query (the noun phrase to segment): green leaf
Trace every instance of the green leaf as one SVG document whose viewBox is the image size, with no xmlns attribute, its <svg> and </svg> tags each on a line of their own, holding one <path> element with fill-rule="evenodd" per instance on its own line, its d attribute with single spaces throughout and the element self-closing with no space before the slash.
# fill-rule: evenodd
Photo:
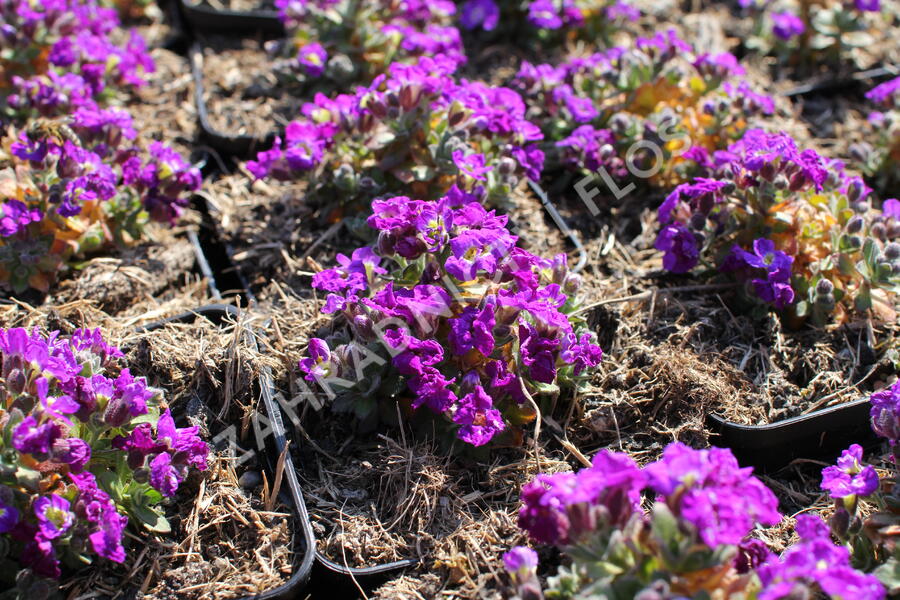
<svg viewBox="0 0 900 600">
<path fill-rule="evenodd" d="M 888 590 L 891 595 L 900 591 L 900 561 L 895 557 L 891 557 L 887 562 L 875 569 L 873 573 Z"/>
<path fill-rule="evenodd" d="M 131 507 L 130 513 L 149 531 L 159 533 L 171 533 L 171 526 L 167 519 L 161 514 L 146 506 L 136 504 Z"/>
</svg>

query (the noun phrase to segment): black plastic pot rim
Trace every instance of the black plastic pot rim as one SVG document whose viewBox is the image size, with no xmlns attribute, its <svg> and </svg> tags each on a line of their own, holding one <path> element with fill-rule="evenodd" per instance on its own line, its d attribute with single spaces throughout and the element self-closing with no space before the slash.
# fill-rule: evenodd
<svg viewBox="0 0 900 600">
<path fill-rule="evenodd" d="M 283 37 L 287 34 L 277 11 L 267 10 L 243 11 L 237 11 L 226 9 L 218 9 L 199 3 L 195 4 L 185 0 L 178 0 L 179 6 L 184 18 L 194 33 L 247 34 L 266 34 L 272 36 Z"/>
<path fill-rule="evenodd" d="M 712 414 L 707 417 L 707 426 L 719 439 L 712 442 L 728 447 L 747 463 L 768 470 L 783 467 L 795 458 L 812 458 L 838 452 L 851 443 L 869 444 L 877 439 L 871 429 L 869 421 L 869 398 L 860 399 L 821 409 L 810 413 L 763 425 L 748 425 L 732 422 L 718 415 Z"/>
<path fill-rule="evenodd" d="M 210 124 L 208 108 L 204 99 L 205 86 L 202 65 L 202 51 L 199 44 L 194 43 L 189 51 L 189 55 L 194 83 L 194 95 L 199 127 L 203 136 L 214 150 L 223 156 L 245 159 L 254 158 L 254 153 L 271 148 L 278 133 L 273 131 L 262 137 L 249 135 L 229 134 L 220 131 Z"/>
<path fill-rule="evenodd" d="M 809 95 L 818 93 L 838 91 L 856 86 L 868 79 L 878 79 L 900 75 L 900 70 L 895 67 L 880 67 L 856 72 L 847 77 L 841 78 L 831 78 L 810 82 L 785 91 L 782 95 L 786 97 L 792 97 Z"/>
<path fill-rule="evenodd" d="M 267 368 L 260 374 L 259 387 L 265 410 L 269 416 L 271 431 L 278 455 L 285 454 L 283 469 L 294 508 L 295 514 L 302 532 L 304 547 L 302 559 L 289 580 L 278 587 L 253 596 L 248 596 L 241 600 L 278 600 L 295 597 L 299 588 L 307 583 L 316 557 L 314 534 L 291 456 L 285 450 L 287 443 L 286 433 L 280 411 L 272 393 L 273 385 L 271 371 Z M 212 304 L 199 307 L 171 317 L 143 325 L 136 330 L 142 333 L 153 331 L 171 323 L 191 323 L 201 316 L 208 319 L 216 325 L 223 325 L 229 317 L 233 319 L 239 315 L 239 309 L 233 305 Z M 256 338 L 253 331 L 247 325 L 235 325 L 243 328 L 243 333 L 252 345 L 256 346 Z M 276 461 L 269 460 L 271 468 L 275 468 Z"/>
</svg>

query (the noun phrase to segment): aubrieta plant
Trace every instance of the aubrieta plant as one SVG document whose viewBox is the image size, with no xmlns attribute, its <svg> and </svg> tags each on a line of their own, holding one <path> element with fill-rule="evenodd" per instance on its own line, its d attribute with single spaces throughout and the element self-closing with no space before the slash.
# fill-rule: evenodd
<svg viewBox="0 0 900 600">
<path fill-rule="evenodd" d="M 82 107 L 95 108 L 94 102 L 102 104 L 120 89 L 144 84 L 143 74 L 154 70 L 154 64 L 146 49 L 144 39 L 134 31 L 125 37 L 115 10 L 103 7 L 94 0 L 56 0 L 37 2 L 33 0 L 1 0 L 0 5 L 0 35 L 2 39 L 0 57 L 0 97 L 4 98 L 5 111 L 16 117 L 31 116 L 31 112 L 46 116 L 67 114 L 71 110 Z"/>
<path fill-rule="evenodd" d="M 695 55 L 688 44 L 669 31 L 650 38 L 638 38 L 633 44 L 574 59 L 556 66 L 523 64 L 512 85 L 522 93 L 528 107 L 528 118 L 539 124 L 545 136 L 548 168 L 563 166 L 582 173 L 595 174 L 602 168 L 614 179 L 649 180 L 651 184 L 670 187 L 698 174 L 697 163 L 708 161 L 711 154 L 741 137 L 755 116 L 773 113 L 774 105 L 770 98 L 754 92 L 742 76 L 744 71 L 733 54 Z"/>
<path fill-rule="evenodd" d="M 896 17 L 886 6 L 882 14 L 882 0 L 739 0 L 738 3 L 753 17 L 753 28 L 746 42 L 747 48 L 776 56 L 780 65 L 808 68 L 826 63 L 837 65 L 849 58 L 853 49 L 874 45 Z"/>
<path fill-rule="evenodd" d="M 864 129 L 866 141 L 851 145 L 849 152 L 856 166 L 863 171 L 871 185 L 876 189 L 888 193 L 900 184 L 900 76 L 874 88 L 866 94 L 866 98 L 879 109 L 868 114 L 867 125 Z"/>
<path fill-rule="evenodd" d="M 21 131 L 10 127 L 0 139 L 0 284 L 19 293 L 30 287 L 46 293 L 59 274 L 75 260 L 110 248 L 135 243 L 150 220 L 173 225 L 188 202 L 188 193 L 198 188 L 201 181 L 200 173 L 185 163 L 178 153 L 160 142 L 152 142 L 146 150 L 134 144 L 136 134 L 128 114 L 115 109 L 98 110 L 80 109 L 67 119 L 37 119 Z"/>
<path fill-rule="evenodd" d="M 481 186 L 487 190 L 486 202 L 499 206 L 524 177 L 539 178 L 545 156 L 534 143 L 542 138 L 540 130 L 525 118 L 525 105 L 517 93 L 509 89 L 466 80 L 456 81 L 452 75 L 456 64 L 451 59 L 423 57 L 416 65 L 392 64 L 387 75 L 378 76 L 368 88 L 360 88 L 357 93 L 329 98 L 321 94 L 302 108 L 302 116 L 288 125 L 284 142 L 277 138 L 272 149 L 259 154 L 256 161 L 248 161 L 247 168 L 258 178 L 269 176 L 281 180 L 307 178 L 310 196 L 339 197 L 345 203 L 369 200 L 384 193 L 403 193 L 420 197 L 441 197 L 454 185 L 469 191 Z"/>
<path fill-rule="evenodd" d="M 836 464 L 823 469 L 821 487 L 835 502 L 829 521 L 832 533 L 851 550 L 854 566 L 877 576 L 893 597 L 900 592 L 900 502 L 900 488 L 897 469 L 900 456 L 900 381 L 871 395 L 871 426 L 876 434 L 889 442 L 891 451 L 887 462 L 887 474 L 880 477 L 875 468 L 863 461 L 863 448 L 856 443 L 843 452 Z"/>
<path fill-rule="evenodd" d="M 673 273 L 684 273 L 700 267 L 711 273 L 719 271 L 746 283 L 748 295 L 802 320 L 810 319 L 817 324 L 846 322 L 853 312 L 870 312 L 878 321 L 896 320 L 895 299 L 900 287 L 900 209 L 896 200 L 885 201 L 879 211 L 861 178 L 847 175 L 840 164 L 826 160 L 810 149 L 801 151 L 787 133 L 772 134 L 752 129 L 726 152 L 716 153 L 711 170 L 715 175 L 677 186 L 660 207 L 658 214 L 661 229 L 655 246 L 664 253 L 663 266 Z"/>
<path fill-rule="evenodd" d="M 377 245 L 356 250 L 351 257 L 338 255 L 338 267 L 315 274 L 312 286 L 328 295 L 322 312 L 339 314 L 346 326 L 327 341 L 315 338 L 309 342 L 308 356 L 299 363 L 305 378 L 333 398 L 332 410 L 353 412 L 366 423 L 395 420 L 399 409 L 428 424 L 427 429 L 452 435 L 472 446 L 518 444 L 522 440 L 520 426 L 535 418 L 535 403 L 549 407 L 565 389 L 571 390 L 587 377 L 603 356 L 594 336 L 575 315 L 580 277 L 568 270 L 564 253 L 548 261 L 515 246 L 518 239 L 506 230 L 506 218 L 484 208 L 479 197 L 454 188 L 437 202 L 394 197 L 374 201 L 369 225 L 378 232 Z"/>
<path fill-rule="evenodd" d="M 603 450 L 595 456 L 592 466 L 575 473 L 541 474 L 523 488 L 519 524 L 535 542 L 557 546 L 569 560 L 548 580 L 545 593 L 536 575 L 538 560 L 534 550 L 517 546 L 503 557 L 518 599 L 633 598 L 643 600 L 784 600 L 824 596 L 844 600 L 881 600 L 886 591 L 876 578 L 852 569 L 848 550 L 831 542 L 827 526 L 817 516 L 799 515 L 796 529 L 801 539 L 778 558 L 759 540 L 748 537 L 759 525 L 775 525 L 781 521 L 775 495 L 747 468 L 741 468 L 729 449 L 696 450 L 677 442 L 667 446 L 661 459 L 641 468 L 626 454 Z M 654 500 L 647 512 L 640 505 L 645 492 Z"/>
<path fill-rule="evenodd" d="M 126 557 L 123 535 L 129 520 L 157 533 L 170 530 L 160 503 L 173 496 L 191 468 L 207 469 L 208 446 L 198 437 L 198 427 L 176 428 L 159 391 L 148 387 L 144 379 L 119 366 L 120 350 L 105 343 L 99 330 L 78 330 L 69 337 L 16 328 L 0 330 L 0 562 L 0 578 L 8 589 L 17 589 L 21 597 L 47 598 L 48 580 L 58 579 L 64 567 L 75 568 L 100 558 L 122 563 Z"/>
<path fill-rule="evenodd" d="M 421 56 L 441 56 L 456 65 L 464 63 L 466 59 L 458 29 L 451 24 L 456 11 L 455 3 L 446 0 L 276 0 L 281 18 L 288 32 L 288 41 L 278 46 L 277 53 L 289 55 L 288 70 L 300 83 L 328 81 L 333 88 L 344 91 L 355 85 L 368 85 L 377 75 L 386 73 L 391 64 L 415 62 Z"/>
<path fill-rule="evenodd" d="M 521 33 L 523 21 L 536 29 L 539 38 L 558 38 L 556 34 L 563 32 L 591 42 L 602 39 L 607 45 L 615 32 L 627 21 L 635 21 L 640 17 L 640 10 L 621 0 L 526 0 L 498 2 L 494 0 L 465 0 L 461 6 L 459 22 L 464 29 L 491 31 L 508 29 L 517 36 Z"/>
</svg>

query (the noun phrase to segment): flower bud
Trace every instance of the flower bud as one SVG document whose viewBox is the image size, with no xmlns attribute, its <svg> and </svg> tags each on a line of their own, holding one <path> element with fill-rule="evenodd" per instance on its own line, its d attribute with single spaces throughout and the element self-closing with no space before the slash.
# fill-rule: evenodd
<svg viewBox="0 0 900 600">
<path fill-rule="evenodd" d="M 895 242 L 891 242 L 885 246 L 883 254 L 886 259 L 892 262 L 897 261 L 900 257 L 900 243 Z"/>
<path fill-rule="evenodd" d="M 499 160 L 498 170 L 501 175 L 510 175 L 514 173 L 517 166 L 517 164 L 515 160 L 509 157 L 504 157 Z"/>
<path fill-rule="evenodd" d="M 852 159 L 860 163 L 867 163 L 872 151 L 872 146 L 866 142 L 856 143 L 851 145 L 849 149 L 849 153 Z"/>
<path fill-rule="evenodd" d="M 563 284 L 563 292 L 570 296 L 576 294 L 583 285 L 583 277 L 576 273 L 568 273 Z"/>
<path fill-rule="evenodd" d="M 864 219 L 859 215 L 854 215 L 848 222 L 846 228 L 848 233 L 853 234 L 857 234 L 861 232 L 865 224 Z"/>
<path fill-rule="evenodd" d="M 839 539 L 844 539 L 847 535 L 850 524 L 850 513 L 842 506 L 838 506 L 835 511 L 830 517 L 829 522 L 831 529 Z"/>
<path fill-rule="evenodd" d="M 852 235 L 847 237 L 847 242 L 850 248 L 854 249 L 858 249 L 862 247 L 863 243 L 862 238 L 857 235 Z"/>
<path fill-rule="evenodd" d="M 871 227 L 870 232 L 872 236 L 881 241 L 885 240 L 887 236 L 887 229 L 883 223 L 876 223 Z"/>
<path fill-rule="evenodd" d="M 7 387 L 12 393 L 17 395 L 23 393 L 27 384 L 27 380 L 24 373 L 21 369 L 15 368 L 9 374 L 6 379 Z"/>
<path fill-rule="evenodd" d="M 769 162 L 765 162 L 760 170 L 760 176 L 764 179 L 770 182 L 774 181 L 777 171 L 774 165 Z"/>
<path fill-rule="evenodd" d="M 833 283 L 828 279 L 823 278 L 819 280 L 816 286 L 816 295 L 827 295 L 833 293 L 834 287 Z"/>
<path fill-rule="evenodd" d="M 847 197 L 851 203 L 859 202 L 862 198 L 866 187 L 860 178 L 855 178 L 849 183 L 847 190 Z"/>
</svg>

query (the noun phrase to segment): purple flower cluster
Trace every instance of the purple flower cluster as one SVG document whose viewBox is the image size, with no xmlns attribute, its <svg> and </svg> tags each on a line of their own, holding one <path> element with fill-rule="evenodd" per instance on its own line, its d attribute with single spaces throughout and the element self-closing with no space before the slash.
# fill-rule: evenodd
<svg viewBox="0 0 900 600">
<path fill-rule="evenodd" d="M 900 231 L 892 212 L 894 204 L 888 200 L 880 211 L 873 207 L 868 197 L 871 191 L 860 178 L 847 174 L 840 163 L 827 160 L 811 149 L 801 150 L 786 133 L 771 134 L 752 128 L 737 143 L 698 160 L 698 167 L 713 177 L 700 177 L 676 187 L 659 207 L 658 216 L 661 226 L 655 246 L 664 253 L 662 266 L 673 273 L 686 273 L 703 261 L 747 284 L 748 294 L 780 310 L 787 309 L 821 323 L 843 318 L 851 310 L 865 310 L 873 304 L 873 294 L 892 294 L 900 275 L 897 241 Z"/>
<path fill-rule="evenodd" d="M 456 11 L 456 5 L 450 0 L 403 0 L 395 2 L 368 2 L 358 3 L 347 0 L 277 0 L 276 5 L 293 43 L 286 46 L 296 50 L 296 67 L 305 79 L 318 79 L 325 76 L 346 90 L 349 84 L 368 84 L 376 76 L 387 71 L 391 64 L 416 62 L 421 57 L 440 57 L 457 66 L 465 62 L 466 58 L 459 32 L 451 23 Z"/>
<path fill-rule="evenodd" d="M 641 492 L 646 488 L 653 490 L 695 538 L 710 547 L 737 544 L 748 535 L 756 523 L 774 525 L 781 520 L 774 494 L 752 474 L 752 468 L 740 468 L 730 451 L 722 449 L 694 450 L 677 442 L 668 446 L 660 460 L 641 469 L 625 454 L 603 451 L 595 457 L 592 467 L 573 473 L 539 475 L 522 489 L 523 506 L 519 514 L 519 524 L 535 541 L 562 546 L 578 543 L 601 529 L 623 528 L 634 515 L 642 515 L 640 504 Z"/>
<path fill-rule="evenodd" d="M 15 168 L 18 174 L 19 199 L 6 201 L 2 206 L 3 215 L 0 219 L 0 276 L 4 283 L 18 292 L 30 287 L 46 291 L 60 269 L 73 257 L 138 238 L 149 219 L 173 225 L 188 202 L 189 194 L 200 187 L 200 172 L 189 165 L 173 150 L 160 142 L 153 142 L 146 153 L 132 141 L 137 137 L 130 116 L 122 110 L 80 108 L 68 120 L 43 120 L 26 127 L 10 144 L 12 157 L 1 166 Z"/>
<path fill-rule="evenodd" d="M 528 0 L 503 6 L 503 15 L 501 20 L 501 8 L 495 0 L 467 0 L 463 5 L 460 17 L 460 23 L 467 31 L 480 28 L 490 32 L 495 29 L 500 21 L 515 23 L 519 23 L 523 17 L 532 25 L 541 30 L 578 29 L 599 29 L 598 25 L 613 23 L 619 20 L 635 21 L 640 15 L 639 10 L 620 0 Z"/>
<path fill-rule="evenodd" d="M 875 576 L 861 573 L 851 566 L 849 551 L 845 547 L 836 545 L 832 542 L 828 526 L 817 516 L 804 514 L 797 517 L 796 530 L 801 540 L 790 547 L 778 558 L 770 559 L 757 569 L 762 588 L 758 596 L 759 600 L 785 600 L 798 597 L 814 597 L 817 592 L 832 598 L 851 598 L 863 600 L 880 600 L 886 597 L 886 590 Z"/>
<path fill-rule="evenodd" d="M 886 591 L 877 578 L 854 570 L 847 549 L 832 542 L 827 528 L 818 517 L 799 516 L 797 527 L 801 540 L 778 557 L 760 540 L 747 538 L 756 526 L 778 524 L 781 520 L 774 494 L 746 468 L 741 468 L 729 450 L 714 448 L 697 451 L 677 442 L 667 445 L 660 460 L 641 468 L 627 455 L 603 450 L 595 457 L 592 466 L 575 473 L 540 474 L 523 488 L 519 524 L 535 542 L 556 545 L 572 560 L 572 566 L 561 567 L 557 576 L 548 578 L 549 591 L 573 597 L 583 592 L 611 589 L 646 591 L 634 597 L 719 597 L 775 599 L 816 597 L 823 592 L 831 597 L 881 600 Z M 537 555 L 528 548 L 516 547 L 504 556 L 505 566 L 520 597 L 544 598 L 536 576 Z M 842 474 L 868 478 L 865 469 L 858 469 L 857 451 L 852 447 L 841 461 Z M 647 513 L 640 506 L 643 491 L 653 492 L 657 499 Z"/>
<path fill-rule="evenodd" d="M 426 188 L 443 195 L 453 184 L 470 191 L 479 186 L 487 187 L 489 200 L 505 197 L 522 177 L 538 178 L 543 167 L 543 154 L 535 143 L 543 138 L 539 129 L 525 118 L 526 106 L 518 94 L 509 89 L 453 78 L 454 62 L 441 56 L 433 60 L 427 57 L 412 65 L 394 63 L 387 74 L 378 76 L 368 88 L 361 88 L 354 94 L 329 98 L 321 94 L 302 108 L 302 117 L 288 125 L 284 142 L 278 138 L 274 146 L 246 165 L 257 178 L 292 179 L 313 171 L 317 173 L 317 187 L 313 194 L 337 187 L 343 197 L 368 199 L 386 191 L 397 193 Z"/>
<path fill-rule="evenodd" d="M 872 88 L 865 96 L 877 109 L 869 113 L 864 134 L 864 141 L 851 145 L 849 149 L 849 154 L 858 168 L 865 174 L 870 185 L 884 194 L 893 194 L 900 182 L 900 106 L 900 76 Z"/>
<path fill-rule="evenodd" d="M 106 344 L 98 330 L 78 330 L 66 339 L 55 332 L 46 336 L 37 330 L 0 329 L 0 371 L 5 399 L 0 410 L 0 421 L 8 432 L 3 471 L 0 475 L 0 534 L 8 538 L 21 565 L 44 577 L 59 578 L 61 560 L 66 555 L 87 557 L 90 553 L 117 562 L 124 562 L 123 531 L 129 519 L 117 509 L 117 504 L 130 511 L 133 502 L 147 504 L 143 497 L 151 487 L 168 496 L 173 495 L 189 466 L 206 469 L 207 445 L 199 439 L 197 427 L 177 429 L 167 409 L 158 420 L 155 441 L 149 433 L 157 419 L 160 393 L 147 387 L 146 381 L 117 366 L 121 351 Z M 127 452 L 127 470 L 116 454 L 115 449 Z"/>
<path fill-rule="evenodd" d="M 368 225 L 378 232 L 376 247 L 357 250 L 352 257 L 338 256 L 339 266 L 314 275 L 313 287 L 327 293 L 323 313 L 342 312 L 350 326 L 353 341 L 330 350 L 324 340 L 310 340 L 309 357 L 299 363 L 307 381 L 315 381 L 324 388 L 340 387 L 345 395 L 355 393 L 360 384 L 400 377 L 405 384 L 413 411 L 426 405 L 432 413 L 442 415 L 459 439 L 476 446 L 485 445 L 512 423 L 527 421 L 530 408 L 526 396 L 573 385 L 603 359 L 591 333 L 576 330 L 569 316 L 581 280 L 567 270 L 565 254 L 545 260 L 516 247 L 517 239 L 506 230 L 506 218 L 484 208 L 481 196 L 454 187 L 437 202 L 398 197 L 374 200 Z M 390 355 L 390 363 L 358 356 L 359 349 L 376 342 Z M 363 364 L 383 364 L 382 370 L 362 378 Z"/>
<path fill-rule="evenodd" d="M 104 7 L 94 0 L 53 0 L 38 3 L 25 0 L 4 0 L 0 6 L 4 54 L 0 61 L 6 81 L 3 87 L 12 86 L 5 94 L 9 108 L 19 115 L 59 116 L 83 107 L 95 109 L 100 98 L 114 90 L 144 84 L 143 74 L 154 71 L 154 64 L 140 35 L 133 31 L 122 44 L 114 41 L 120 32 L 118 15 L 114 9 Z"/>
<path fill-rule="evenodd" d="M 870 412 L 872 428 L 876 434 L 890 441 L 895 446 L 900 439 L 900 380 L 891 386 L 871 395 L 870 399 L 872 406 Z"/>
<path fill-rule="evenodd" d="M 732 54 L 695 56 L 689 45 L 670 31 L 650 38 L 639 38 L 632 44 L 613 48 L 556 65 L 523 63 L 512 85 L 523 95 L 547 139 L 555 143 L 556 154 L 549 157 L 551 164 L 595 172 L 602 167 L 615 178 L 626 178 L 631 173 L 651 172 L 651 181 L 665 185 L 683 181 L 698 172 L 697 158 L 707 156 L 742 136 L 753 116 L 774 112 L 772 99 L 754 92 L 742 76 L 745 72 Z M 630 155 L 628 150 L 648 144 L 661 149 L 663 164 L 654 166 L 655 156 L 638 153 Z"/>
</svg>

